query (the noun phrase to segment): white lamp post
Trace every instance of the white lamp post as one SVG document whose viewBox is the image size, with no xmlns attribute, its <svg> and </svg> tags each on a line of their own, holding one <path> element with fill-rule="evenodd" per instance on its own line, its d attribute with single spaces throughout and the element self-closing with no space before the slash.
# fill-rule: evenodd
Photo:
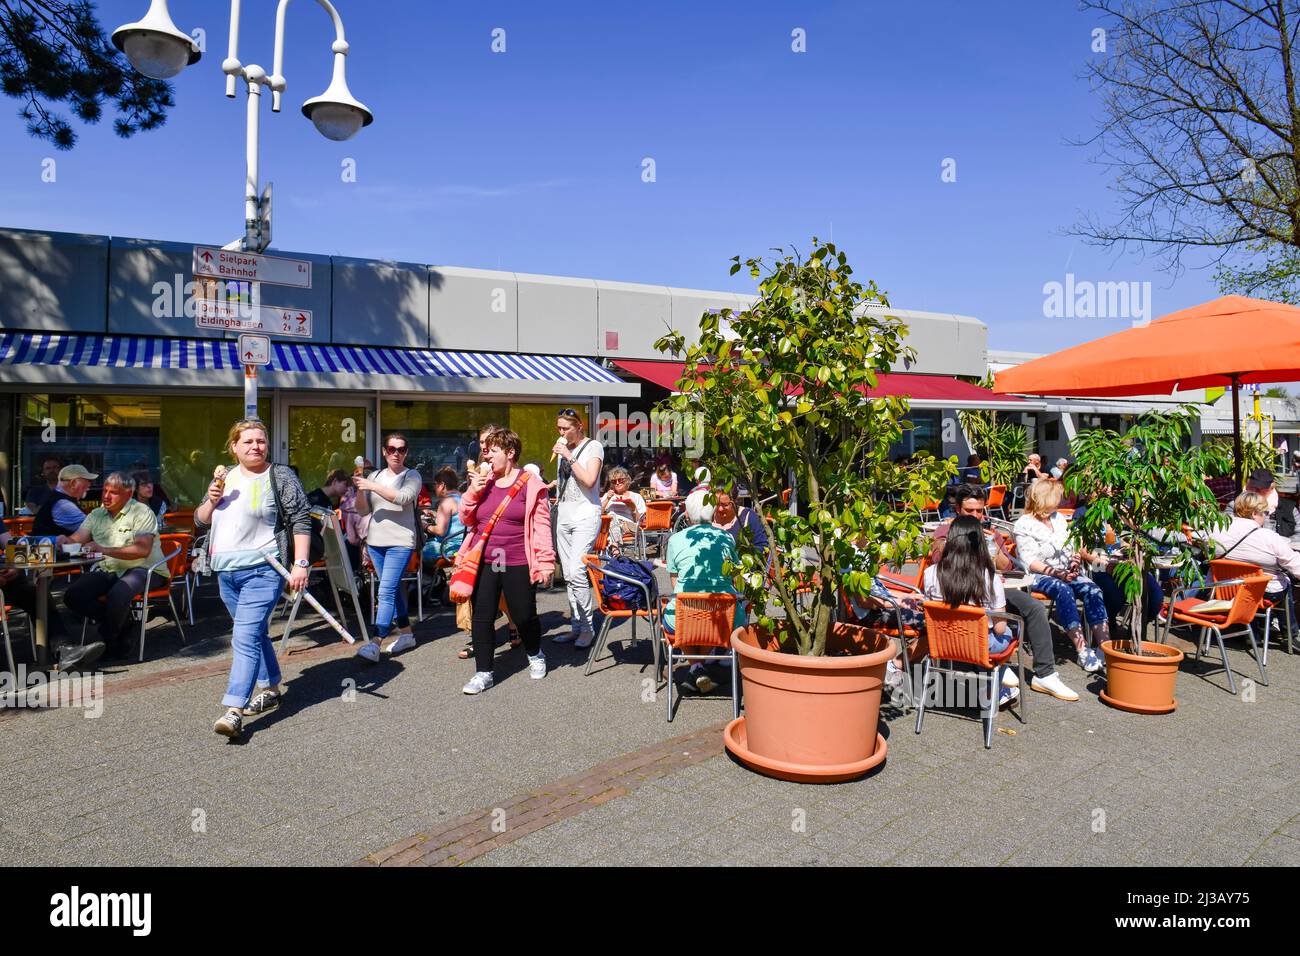
<svg viewBox="0 0 1300 956">
<path fill-rule="evenodd" d="M 259 200 L 259 114 L 261 86 L 272 91 L 272 112 L 279 112 L 286 81 L 282 73 L 285 15 L 289 0 L 279 0 L 276 17 L 274 67 L 270 75 L 258 64 L 242 65 L 237 56 L 241 0 L 231 0 L 228 54 L 221 67 L 226 76 L 226 97 L 235 97 L 238 77 L 247 83 L 247 166 L 245 188 L 245 235 L 225 248 L 262 252 L 270 242 L 270 186 Z M 112 43 L 123 52 L 136 70 L 152 78 L 169 79 L 200 58 L 200 51 L 190 37 L 177 29 L 170 16 L 167 0 L 151 0 L 149 11 L 140 21 L 119 27 L 112 35 Z M 325 92 L 304 102 L 302 111 L 325 137 L 337 141 L 347 140 L 373 121 L 373 114 L 349 92 L 344 71 L 348 47 L 341 18 L 330 0 L 316 0 L 331 17 L 335 29 L 333 77 Z"/>
</svg>

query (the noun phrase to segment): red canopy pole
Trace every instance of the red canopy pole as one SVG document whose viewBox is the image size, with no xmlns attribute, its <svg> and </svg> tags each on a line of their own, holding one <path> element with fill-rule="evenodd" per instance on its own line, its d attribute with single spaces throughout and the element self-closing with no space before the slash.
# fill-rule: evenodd
<svg viewBox="0 0 1300 956">
<path fill-rule="evenodd" d="M 1240 430 L 1239 390 L 1240 386 L 1239 375 L 1235 373 L 1231 375 L 1233 422 L 1234 473 L 1235 489 L 1235 494 L 1241 494 L 1243 482 L 1242 469 L 1242 454 Z"/>
</svg>

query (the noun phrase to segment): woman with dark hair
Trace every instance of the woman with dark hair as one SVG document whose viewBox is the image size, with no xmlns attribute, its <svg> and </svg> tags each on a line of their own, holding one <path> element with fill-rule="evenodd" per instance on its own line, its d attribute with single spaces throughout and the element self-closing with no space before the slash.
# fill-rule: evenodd
<svg viewBox="0 0 1300 956">
<path fill-rule="evenodd" d="M 1005 590 L 989 555 L 981 523 L 971 515 L 959 515 L 952 521 L 939 563 L 927 567 L 923 579 L 923 591 L 927 599 L 944 602 L 954 608 L 962 605 L 982 607 L 987 611 L 1004 612 L 1006 607 Z M 990 653 L 999 653 L 1009 646 L 1011 639 L 1006 620 L 991 621 L 988 640 Z M 1002 686 L 998 704 L 1002 706 L 1016 699 L 1019 694 L 1018 686 Z"/>
<path fill-rule="evenodd" d="M 131 473 L 131 477 L 136 481 L 135 499 L 145 504 L 160 519 L 170 508 L 170 504 L 160 484 L 154 482 L 151 472 L 147 470 L 138 470 Z"/>
<path fill-rule="evenodd" d="M 375 664 L 381 659 L 381 644 L 396 624 L 400 634 L 387 650 L 392 655 L 417 646 L 410 624 L 405 592 L 401 582 L 416 544 L 416 502 L 422 486 L 421 474 L 405 465 L 409 449 L 407 438 L 398 432 L 385 436 L 383 448 L 388 466 L 367 477 L 355 476 L 352 481 L 357 490 L 356 511 L 359 516 L 371 515 L 365 541 L 378 581 L 375 617 L 375 637 L 357 650 L 355 655 Z"/>
</svg>

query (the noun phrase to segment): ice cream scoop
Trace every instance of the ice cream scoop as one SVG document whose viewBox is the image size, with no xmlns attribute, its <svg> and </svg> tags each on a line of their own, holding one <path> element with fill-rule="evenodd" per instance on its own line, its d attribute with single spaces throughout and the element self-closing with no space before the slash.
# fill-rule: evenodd
<svg viewBox="0 0 1300 956">
<path fill-rule="evenodd" d="M 224 485 L 228 470 L 226 466 L 222 465 L 217 465 L 214 470 L 213 476 L 214 480 L 218 485 L 220 490 L 224 490 Z"/>
<path fill-rule="evenodd" d="M 361 474 L 364 468 L 365 460 L 362 456 L 357 456 L 354 461 L 355 474 Z"/>
<path fill-rule="evenodd" d="M 484 476 L 488 476 L 492 470 L 492 465 L 488 462 L 484 461 L 479 464 L 479 473 Z"/>
</svg>

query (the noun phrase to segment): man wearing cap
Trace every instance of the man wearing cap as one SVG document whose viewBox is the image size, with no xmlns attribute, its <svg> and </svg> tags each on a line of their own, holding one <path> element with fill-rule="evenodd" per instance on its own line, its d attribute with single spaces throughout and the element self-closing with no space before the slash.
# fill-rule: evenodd
<svg viewBox="0 0 1300 956">
<path fill-rule="evenodd" d="M 144 592 L 146 583 L 152 588 L 166 586 L 157 576 L 168 574 L 165 565 L 155 574 L 155 580 L 147 583 L 149 568 L 163 560 L 158 534 L 157 517 L 147 505 L 134 498 L 135 480 L 123 472 L 113 472 L 104 479 L 103 505 L 90 513 L 75 534 L 58 538 L 59 547 L 69 541 L 86 546 L 85 553 L 102 555 L 103 559 L 96 569 L 80 576 L 64 592 L 64 603 L 69 609 L 97 623 L 101 638 L 108 647 L 107 659 L 127 657 L 129 636 L 125 632 L 133 599 Z"/>
<path fill-rule="evenodd" d="M 92 481 L 99 476 L 90 472 L 79 464 L 64 466 L 58 473 L 58 485 L 49 492 L 34 518 L 31 536 L 48 536 L 71 535 L 80 528 L 86 517 L 77 503 L 86 496 Z"/>
</svg>

